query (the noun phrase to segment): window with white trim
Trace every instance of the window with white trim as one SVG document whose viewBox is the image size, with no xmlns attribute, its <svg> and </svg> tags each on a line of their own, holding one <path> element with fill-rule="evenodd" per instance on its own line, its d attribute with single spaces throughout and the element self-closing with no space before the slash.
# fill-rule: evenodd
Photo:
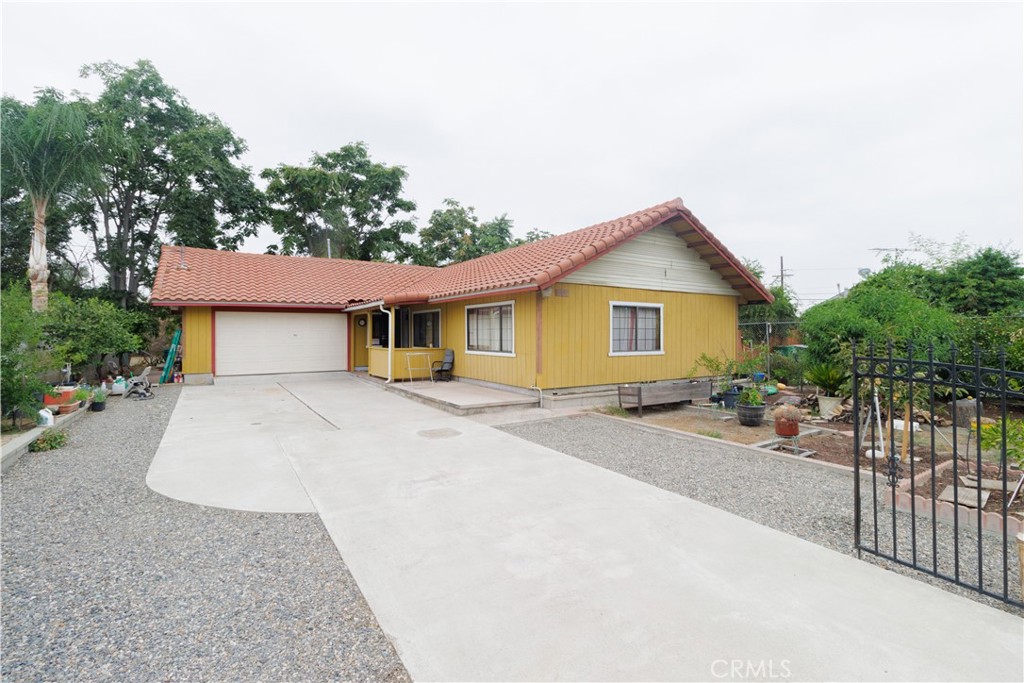
<svg viewBox="0 0 1024 683">
<path fill-rule="evenodd" d="M 611 344 L 610 353 L 615 355 L 655 354 L 662 353 L 663 308 L 661 304 L 639 304 L 623 302 L 611 302 Z"/>
<path fill-rule="evenodd" d="M 466 306 L 466 333 L 467 351 L 481 353 L 514 354 L 514 306 L 511 301 L 497 304 Z"/>
</svg>

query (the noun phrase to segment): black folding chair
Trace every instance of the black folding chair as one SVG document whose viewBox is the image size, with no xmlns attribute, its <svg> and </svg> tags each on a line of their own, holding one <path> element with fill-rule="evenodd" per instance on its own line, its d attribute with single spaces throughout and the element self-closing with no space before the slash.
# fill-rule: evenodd
<svg viewBox="0 0 1024 683">
<path fill-rule="evenodd" d="M 438 380 L 443 381 L 450 381 L 454 362 L 454 351 L 451 349 L 445 349 L 443 360 L 435 361 L 431 364 L 431 373 L 436 375 Z"/>
</svg>

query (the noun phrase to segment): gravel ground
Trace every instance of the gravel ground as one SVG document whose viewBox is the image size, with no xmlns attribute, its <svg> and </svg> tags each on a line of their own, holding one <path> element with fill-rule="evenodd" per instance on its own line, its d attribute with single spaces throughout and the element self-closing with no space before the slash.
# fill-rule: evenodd
<svg viewBox="0 0 1024 683">
<path fill-rule="evenodd" d="M 503 426 L 505 432 L 704 503 L 839 552 L 853 555 L 854 515 L 852 474 L 779 458 L 721 442 L 655 431 L 593 413 Z M 868 561 L 1017 615 L 1023 611 L 973 591 L 866 553 L 862 556 Z M 983 585 L 994 592 L 1002 592 L 1002 538 L 984 534 Z M 960 529 L 961 575 L 977 581 L 977 534 Z M 937 540 L 940 569 L 952 575 L 953 526 L 939 523 Z M 917 528 L 919 539 L 918 562 L 931 565 L 931 520 L 919 517 Z M 879 548 L 892 550 L 891 511 L 879 503 Z M 873 538 L 872 513 L 869 485 L 863 489 L 866 499 L 862 531 L 866 543 Z M 1018 574 L 1016 546 L 1011 537 L 1009 547 L 1009 590 L 1014 592 Z M 902 545 L 912 532 L 910 514 L 897 513 L 897 537 Z M 899 556 L 909 551 L 902 547 Z"/>
<path fill-rule="evenodd" d="M 74 680 L 165 681 L 250 681 L 409 680 L 404 667 L 374 617 L 317 515 L 282 515 L 236 512 L 177 502 L 150 491 L 144 478 L 181 389 L 166 385 L 151 401 L 137 402 L 111 398 L 106 411 L 87 415 L 69 428 L 69 445 L 59 451 L 26 454 L 2 479 L 2 659 L 0 675 L 4 681 Z"/>
</svg>

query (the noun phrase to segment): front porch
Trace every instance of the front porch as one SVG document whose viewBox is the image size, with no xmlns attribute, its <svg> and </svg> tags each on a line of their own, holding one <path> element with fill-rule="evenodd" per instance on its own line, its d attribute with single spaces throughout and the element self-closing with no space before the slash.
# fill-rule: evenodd
<svg viewBox="0 0 1024 683">
<path fill-rule="evenodd" d="M 388 384 L 385 388 L 411 399 L 456 415 L 465 415 L 540 407 L 540 396 L 482 386 L 472 383 L 455 381 L 447 382 L 412 381 Z"/>
</svg>

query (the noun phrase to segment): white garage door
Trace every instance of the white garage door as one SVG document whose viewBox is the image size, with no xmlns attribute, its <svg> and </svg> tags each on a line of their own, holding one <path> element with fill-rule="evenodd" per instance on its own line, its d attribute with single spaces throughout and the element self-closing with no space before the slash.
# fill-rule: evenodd
<svg viewBox="0 0 1024 683">
<path fill-rule="evenodd" d="M 217 375 L 237 375 L 337 371 L 347 370 L 347 315 L 342 313 L 270 312 L 250 312 L 216 311 L 215 316 L 215 362 Z"/>
</svg>

